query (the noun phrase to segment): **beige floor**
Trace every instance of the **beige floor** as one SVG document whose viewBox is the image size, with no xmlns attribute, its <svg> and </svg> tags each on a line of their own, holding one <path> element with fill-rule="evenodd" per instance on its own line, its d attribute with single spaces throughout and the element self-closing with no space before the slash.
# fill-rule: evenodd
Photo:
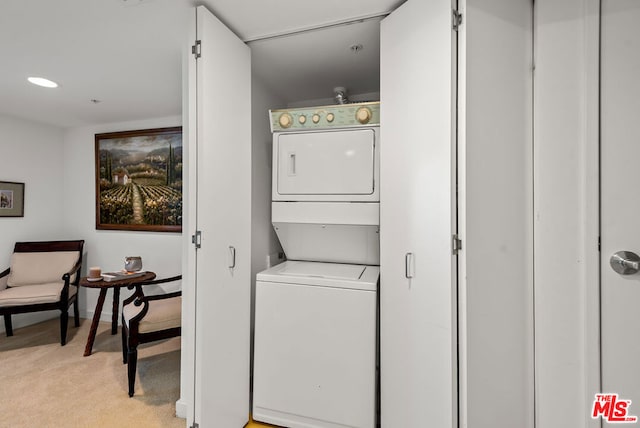
<svg viewBox="0 0 640 428">
<path fill-rule="evenodd" d="M 71 428 L 119 427 L 186 427 L 186 420 L 175 417 L 175 403 L 179 398 L 180 366 L 180 338 L 143 345 L 139 351 L 138 374 L 136 381 L 136 392 L 133 398 L 128 398 L 126 366 L 122 364 L 121 343 L 120 335 L 111 336 L 109 323 L 100 323 L 92 355 L 88 357 L 82 357 L 91 321 L 82 319 L 80 328 L 69 327 L 68 344 L 62 348 L 59 343 L 59 321 L 56 319 L 14 330 L 14 337 L 7 337 L 0 332 L 0 428 L 40 427 Z"/>
<path fill-rule="evenodd" d="M 179 398 L 180 339 L 176 338 L 153 344 L 142 345 L 139 350 L 138 375 L 136 381 L 136 393 L 132 399 L 127 396 L 127 383 L 126 366 L 122 364 L 120 335 L 111 336 L 109 323 L 100 324 L 91 357 L 82 357 L 90 325 L 90 320 L 81 320 L 81 327 L 69 327 L 67 346 L 61 347 L 59 343 L 59 322 L 57 318 L 42 323 L 14 330 L 14 336 L 6 338 L 4 332 L 0 334 L 0 428 L 41 427 L 69 428 L 130 427 L 186 427 L 186 420 L 175 417 L 175 403 Z M 245 428 L 271 428 L 274 426 L 251 420 Z"/>
</svg>

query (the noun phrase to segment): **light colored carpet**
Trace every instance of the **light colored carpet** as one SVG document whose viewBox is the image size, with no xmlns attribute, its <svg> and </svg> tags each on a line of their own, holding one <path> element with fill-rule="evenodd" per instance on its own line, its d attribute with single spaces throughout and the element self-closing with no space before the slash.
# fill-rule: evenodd
<svg viewBox="0 0 640 428">
<path fill-rule="evenodd" d="M 66 428 L 109 427 L 186 427 L 186 420 L 175 417 L 175 402 L 179 399 L 180 369 L 180 337 L 139 346 L 137 374 L 134 397 L 129 398 L 127 392 L 127 371 L 122 359 L 120 329 L 117 335 L 110 335 L 110 323 L 100 323 L 91 356 L 82 357 L 88 335 L 90 320 L 82 320 L 79 328 L 73 327 L 72 315 L 69 324 L 67 344 L 61 348 L 59 341 L 59 319 L 55 319 L 19 329 L 14 329 L 14 337 L 5 337 L 4 333 L 0 333 L 0 428 L 36 427 Z"/>
</svg>

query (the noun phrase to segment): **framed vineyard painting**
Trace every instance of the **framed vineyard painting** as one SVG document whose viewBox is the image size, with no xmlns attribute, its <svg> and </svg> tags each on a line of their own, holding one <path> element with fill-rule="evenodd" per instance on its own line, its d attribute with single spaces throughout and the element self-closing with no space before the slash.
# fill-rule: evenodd
<svg viewBox="0 0 640 428">
<path fill-rule="evenodd" d="M 177 232 L 182 231 L 182 127 L 153 129 L 95 134 L 96 186 L 96 229 Z"/>
</svg>

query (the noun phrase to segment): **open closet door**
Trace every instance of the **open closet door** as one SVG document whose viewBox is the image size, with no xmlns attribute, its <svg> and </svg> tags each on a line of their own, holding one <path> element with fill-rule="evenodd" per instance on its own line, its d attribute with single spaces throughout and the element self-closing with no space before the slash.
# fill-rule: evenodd
<svg viewBox="0 0 640 428">
<path fill-rule="evenodd" d="M 381 427 L 388 428 L 457 427 L 456 256 L 452 254 L 452 238 L 455 233 L 456 210 L 455 185 L 455 33 L 452 28 L 452 0 L 409 0 L 381 23 L 381 142 L 381 267 L 380 301 L 381 345 Z"/>
<path fill-rule="evenodd" d="M 194 421 L 202 427 L 242 427 L 248 422 L 249 412 L 250 331 L 251 177 L 251 80 L 250 49 L 203 6 L 196 9 L 196 53 L 192 59 L 196 62 L 197 170 L 197 211 L 196 228 L 201 234 L 196 240 L 196 291 L 195 378 Z"/>
</svg>

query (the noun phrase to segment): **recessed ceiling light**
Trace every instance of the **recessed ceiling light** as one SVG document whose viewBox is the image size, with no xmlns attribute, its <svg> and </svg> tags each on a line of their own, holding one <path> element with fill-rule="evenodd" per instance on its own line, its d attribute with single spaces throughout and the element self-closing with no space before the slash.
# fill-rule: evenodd
<svg viewBox="0 0 640 428">
<path fill-rule="evenodd" d="M 57 83 L 42 77 L 28 77 L 28 81 L 33 84 L 44 87 L 49 88 L 54 88 L 59 87 Z"/>
</svg>

